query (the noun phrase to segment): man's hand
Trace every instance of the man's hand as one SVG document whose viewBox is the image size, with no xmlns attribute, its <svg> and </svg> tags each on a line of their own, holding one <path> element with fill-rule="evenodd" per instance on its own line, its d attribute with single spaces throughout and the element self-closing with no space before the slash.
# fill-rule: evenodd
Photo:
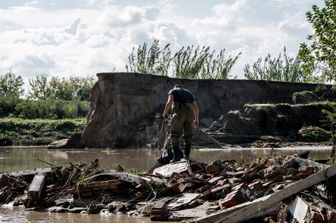
<svg viewBox="0 0 336 223">
<path fill-rule="evenodd" d="M 170 95 L 169 94 L 168 99 L 165 105 L 163 113 L 163 119 L 167 119 L 168 118 L 168 114 L 171 109 L 173 102 L 173 97 L 174 96 Z"/>
<path fill-rule="evenodd" d="M 200 127 L 199 126 L 199 121 L 195 119 L 193 123 L 194 128 Z"/>
<path fill-rule="evenodd" d="M 194 116 L 194 120 L 193 124 L 194 128 L 197 128 L 199 125 L 199 110 L 198 105 L 196 101 L 193 101 L 192 104 L 192 108 Z"/>
</svg>

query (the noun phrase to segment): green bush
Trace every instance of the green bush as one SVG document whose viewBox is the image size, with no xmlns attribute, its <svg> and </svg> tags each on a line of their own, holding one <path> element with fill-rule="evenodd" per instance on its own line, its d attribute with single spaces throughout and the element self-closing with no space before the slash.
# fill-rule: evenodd
<svg viewBox="0 0 336 223">
<path fill-rule="evenodd" d="M 34 100 L 65 100 L 69 101 L 73 100 L 90 101 L 90 93 L 95 81 L 94 77 L 79 77 L 61 78 L 55 77 L 49 78 L 46 76 L 38 76 L 33 79 L 30 79 L 29 81 L 31 88 L 28 95 L 28 98 Z"/>
<path fill-rule="evenodd" d="M 16 104 L 14 113 L 15 117 L 32 119 L 39 118 L 58 119 L 67 118 L 71 118 L 84 117 L 88 114 L 90 107 L 89 102 L 81 101 L 73 101 L 51 100 L 40 100 L 36 101 L 32 100 L 23 100 Z"/>
<path fill-rule="evenodd" d="M 41 100 L 37 101 L 27 100 L 23 100 L 18 103 L 15 108 L 15 113 L 16 117 L 23 118 L 33 119 L 34 118 L 47 118 L 51 119 L 53 118 L 57 118 L 55 114 L 55 108 L 54 101 L 48 100 Z"/>
<path fill-rule="evenodd" d="M 15 112 L 15 108 L 19 100 L 18 98 L 12 97 L 0 97 L 0 117 L 6 117 L 11 115 Z"/>
</svg>

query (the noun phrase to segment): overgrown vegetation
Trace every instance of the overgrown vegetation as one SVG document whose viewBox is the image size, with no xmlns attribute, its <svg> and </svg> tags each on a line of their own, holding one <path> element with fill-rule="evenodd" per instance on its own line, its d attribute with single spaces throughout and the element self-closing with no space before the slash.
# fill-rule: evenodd
<svg viewBox="0 0 336 223">
<path fill-rule="evenodd" d="M 43 119 L 31 119 L 9 118 L 0 118 L 0 135 L 7 137 L 13 141 L 13 145 L 45 145 L 57 140 L 67 138 L 74 133 L 79 132 L 83 130 L 85 123 L 85 118 L 75 119 L 63 119 L 59 120 Z"/>
<path fill-rule="evenodd" d="M 332 132 L 333 133 L 333 137 L 335 137 L 336 135 L 336 103 L 330 105 L 330 109 L 329 111 L 327 110 L 322 111 L 326 114 L 327 118 L 330 123 Z M 334 142 L 335 143 L 336 143 L 335 138 L 333 138 Z"/>
<path fill-rule="evenodd" d="M 307 74 L 301 69 L 300 60 L 296 57 L 289 57 L 286 52 L 286 48 L 284 48 L 282 54 L 281 52 L 278 56 L 273 58 L 269 53 L 264 59 L 261 56 L 251 67 L 249 64 L 245 65 L 244 70 L 244 75 L 246 79 L 253 80 L 267 80 L 273 81 L 296 82 L 317 82 L 318 80 L 314 78 L 314 77 L 311 73 Z"/>
<path fill-rule="evenodd" d="M 90 91 L 93 86 L 95 81 L 93 77 L 82 77 L 84 78 L 76 77 L 64 78 L 52 77 L 49 79 L 45 76 L 38 76 L 34 79 L 30 79 L 29 82 L 31 88 L 28 95 L 28 98 L 34 100 L 62 100 L 71 101 L 69 100 L 90 101 Z"/>
<path fill-rule="evenodd" d="M 168 76 L 168 75 L 182 78 L 199 79 L 227 79 L 231 77 L 229 73 L 239 57 L 240 53 L 235 56 L 230 55 L 226 58 L 225 53 L 225 49 L 223 49 L 217 54 L 215 50 L 211 50 L 209 46 L 191 46 L 183 47 L 173 54 L 170 48 L 170 43 L 161 48 L 159 44 L 159 40 L 155 40 L 149 48 L 146 42 L 144 44 L 132 49 L 132 51 L 128 58 L 130 63 L 126 67 L 127 71 Z"/>
<path fill-rule="evenodd" d="M 149 48 L 146 42 L 142 45 L 139 45 L 137 49 L 134 46 L 128 58 L 129 64 L 126 68 L 127 71 L 143 73 L 151 74 L 155 74 L 167 76 L 169 72 L 170 67 L 172 58 L 171 55 L 170 44 L 166 44 L 162 49 L 159 44 L 159 40 L 155 40 Z"/>
<path fill-rule="evenodd" d="M 12 73 L 8 73 L 0 76 L 0 117 L 4 117 L 35 118 L 48 118 L 52 119 L 69 118 L 85 117 L 90 108 L 90 91 L 94 83 L 94 79 L 91 77 L 86 78 L 72 77 L 68 79 L 53 77 L 49 79 L 45 76 L 38 76 L 34 79 L 30 79 L 29 82 L 31 87 L 28 93 L 28 97 L 24 99 L 23 78 Z"/>
<path fill-rule="evenodd" d="M 308 35 L 307 39 L 309 43 L 302 43 L 300 47 L 299 53 L 299 57 L 302 61 L 302 67 L 306 73 L 314 73 L 318 76 L 325 81 L 336 81 L 336 46 L 335 42 L 336 36 L 336 0 L 324 0 L 324 7 L 320 8 L 313 4 L 312 10 L 307 12 L 306 15 L 308 22 L 312 24 L 312 27 L 314 31 L 313 35 Z"/>
</svg>

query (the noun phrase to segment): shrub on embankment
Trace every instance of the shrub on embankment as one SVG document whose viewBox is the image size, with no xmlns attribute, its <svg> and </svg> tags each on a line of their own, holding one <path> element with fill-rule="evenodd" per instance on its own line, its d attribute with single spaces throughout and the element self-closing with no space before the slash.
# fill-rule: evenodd
<svg viewBox="0 0 336 223">
<path fill-rule="evenodd" d="M 53 100 L 29 100 L 17 99 L 10 97 L 6 97 L 4 98 L 0 98 L 0 117 L 11 117 L 31 119 L 40 118 L 52 119 L 69 118 L 77 118 L 84 117 L 88 114 L 90 107 L 90 102 L 86 101 L 81 101 L 73 100 L 75 101 Z"/>
<path fill-rule="evenodd" d="M 67 138 L 74 133 L 82 131 L 84 127 L 85 122 L 85 118 L 53 120 L 49 119 L 33 119 L 29 120 L 27 119 L 13 118 L 2 118 L 0 121 L 0 136 L 9 138 L 13 143 L 13 145 L 46 145 L 57 140 Z"/>
</svg>

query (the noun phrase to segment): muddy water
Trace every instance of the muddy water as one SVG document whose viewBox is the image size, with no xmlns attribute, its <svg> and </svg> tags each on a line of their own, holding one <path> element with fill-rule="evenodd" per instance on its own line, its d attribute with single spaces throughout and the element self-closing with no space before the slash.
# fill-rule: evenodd
<svg viewBox="0 0 336 223">
<path fill-rule="evenodd" d="M 148 170 L 155 163 L 156 159 L 160 154 L 160 151 L 154 150 L 145 150 L 125 149 L 121 150 L 105 149 L 69 150 L 48 150 L 42 147 L 36 148 L 32 147 L 28 148 L 18 147 L 0 148 L 0 172 L 6 172 L 27 169 L 32 169 L 38 167 L 48 167 L 47 162 L 56 165 L 63 165 L 69 162 L 88 162 L 94 159 L 99 159 L 101 168 L 111 168 L 117 164 L 120 164 L 126 168 L 135 168 L 141 170 Z M 223 150 L 210 150 L 204 149 L 192 151 L 191 158 L 203 162 L 207 162 L 217 160 L 236 160 L 240 162 L 248 162 L 254 159 L 281 154 L 293 154 L 308 150 L 310 151 L 310 158 L 320 160 L 327 159 L 330 153 L 331 147 L 322 146 L 320 147 L 299 147 L 272 149 L 259 149 L 255 148 L 251 149 L 232 148 Z M 49 222 L 53 223 L 66 222 L 72 223 L 103 222 L 109 222 L 124 223 L 128 222 L 141 223 L 146 223 L 151 221 L 147 218 L 137 218 L 121 216 L 111 216 L 89 215 L 55 213 L 35 212 L 25 211 L 21 208 L 16 208 L 0 207 L 0 222 Z"/>
</svg>

